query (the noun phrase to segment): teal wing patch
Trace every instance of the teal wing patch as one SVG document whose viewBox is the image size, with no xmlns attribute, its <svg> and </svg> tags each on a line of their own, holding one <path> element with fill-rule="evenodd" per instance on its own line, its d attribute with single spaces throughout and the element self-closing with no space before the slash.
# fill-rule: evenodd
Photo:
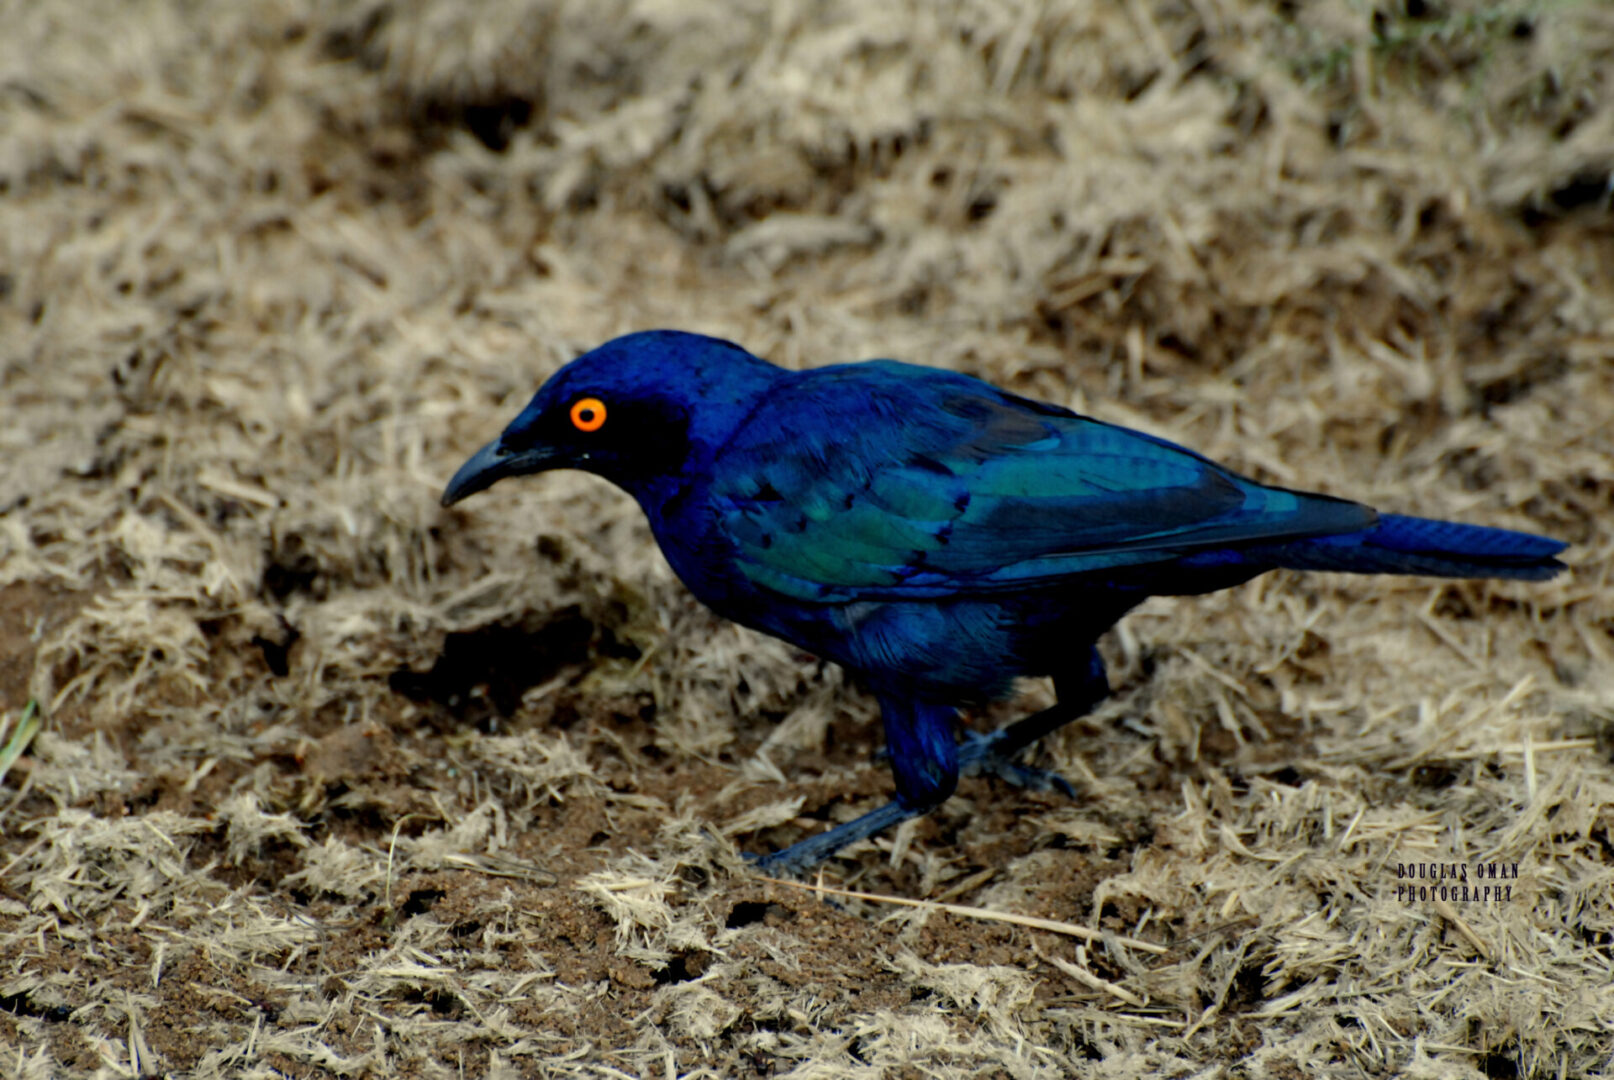
<svg viewBox="0 0 1614 1080">
<path fill-rule="evenodd" d="M 1261 486 L 1169 442 L 1011 396 L 965 376 L 883 361 L 803 372 L 764 403 L 724 450 L 726 479 L 713 488 L 714 509 L 741 571 L 756 584 L 801 600 L 915 599 L 1036 587 L 1091 573 L 1171 560 L 1210 549 L 1354 531 L 1373 524 L 1374 512 L 1355 503 Z"/>
</svg>

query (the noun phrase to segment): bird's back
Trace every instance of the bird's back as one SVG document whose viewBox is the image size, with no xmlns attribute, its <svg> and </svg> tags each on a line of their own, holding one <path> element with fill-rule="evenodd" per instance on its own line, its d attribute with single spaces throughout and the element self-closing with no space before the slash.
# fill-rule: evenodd
<svg viewBox="0 0 1614 1080">
<path fill-rule="evenodd" d="M 1201 552 L 1361 530 L 1376 520 L 1372 510 L 1343 500 L 1265 487 L 1169 442 L 1005 393 L 968 376 L 885 360 L 804 371 L 781 381 L 738 428 L 715 463 L 709 492 L 714 516 L 740 574 L 760 589 L 802 601 L 920 600 L 1062 587 L 1075 579 L 1164 564 Z"/>
</svg>

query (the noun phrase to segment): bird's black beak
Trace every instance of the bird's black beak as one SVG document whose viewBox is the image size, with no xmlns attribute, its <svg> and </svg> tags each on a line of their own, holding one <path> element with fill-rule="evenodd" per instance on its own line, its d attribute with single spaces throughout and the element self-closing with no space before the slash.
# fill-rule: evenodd
<svg viewBox="0 0 1614 1080">
<path fill-rule="evenodd" d="M 512 450 L 504 447 L 501 440 L 495 440 L 479 450 L 459 468 L 447 485 L 441 497 L 441 506 L 447 507 L 489 487 L 504 477 L 534 473 L 562 465 L 560 452 L 543 445 L 520 450 Z"/>
</svg>

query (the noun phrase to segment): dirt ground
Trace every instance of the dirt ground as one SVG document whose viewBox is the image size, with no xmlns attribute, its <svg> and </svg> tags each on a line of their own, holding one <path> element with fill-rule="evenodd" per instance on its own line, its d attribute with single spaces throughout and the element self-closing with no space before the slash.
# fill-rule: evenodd
<svg viewBox="0 0 1614 1080">
<path fill-rule="evenodd" d="M 1595 0 L 993 0 L 696 4 L 265 0 L 8 0 L 0 12 L 0 712 L 12 723 L 36 699 L 45 725 L 0 784 L 0 1066 L 18 1077 L 1579 1077 L 1614 1071 L 1614 10 Z M 1105 641 L 1115 697 L 1037 752 L 1078 786 L 1074 801 L 970 779 L 939 813 L 828 862 L 820 881 L 857 899 L 760 879 L 740 861 L 873 807 L 890 793 L 873 706 L 830 665 L 711 617 L 673 579 L 632 502 L 592 477 L 554 473 L 439 510 L 441 484 L 564 360 L 619 333 L 660 325 L 720 334 L 790 367 L 885 355 L 952 368 L 1185 443 L 1260 478 L 1432 516 L 1533 530 L 1571 541 L 1570 572 L 1542 585 L 1279 574 L 1204 599 L 1151 601 Z M 969 721 L 988 728 L 1047 702 L 1049 687 L 1036 684 Z"/>
</svg>

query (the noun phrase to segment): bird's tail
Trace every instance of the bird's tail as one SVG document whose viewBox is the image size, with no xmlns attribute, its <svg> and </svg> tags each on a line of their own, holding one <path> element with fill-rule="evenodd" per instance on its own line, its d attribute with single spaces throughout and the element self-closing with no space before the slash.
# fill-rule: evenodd
<svg viewBox="0 0 1614 1080">
<path fill-rule="evenodd" d="M 1288 569 L 1400 574 L 1460 578 L 1500 578 L 1522 580 L 1545 580 L 1566 568 L 1556 557 L 1568 544 L 1528 533 L 1384 513 L 1371 528 L 1355 532 L 1314 538 L 1280 546 L 1273 551 L 1277 565 Z"/>
</svg>

